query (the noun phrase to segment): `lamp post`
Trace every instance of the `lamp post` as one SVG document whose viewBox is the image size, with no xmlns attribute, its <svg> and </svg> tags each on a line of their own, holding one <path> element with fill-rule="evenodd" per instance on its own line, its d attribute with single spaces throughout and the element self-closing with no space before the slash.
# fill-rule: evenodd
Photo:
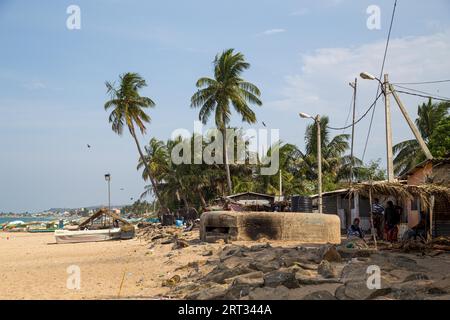
<svg viewBox="0 0 450 320">
<path fill-rule="evenodd" d="M 317 144 L 318 176 L 318 193 L 319 203 L 318 205 L 319 213 L 322 213 L 322 164 L 321 143 L 321 132 L 320 115 L 313 117 L 305 113 L 300 112 L 302 113 L 299 113 L 300 117 L 304 118 L 308 118 L 314 120 L 317 126 Z"/>
<path fill-rule="evenodd" d="M 109 213 L 111 211 L 110 194 L 110 186 L 111 176 L 108 172 L 106 175 L 105 173 L 105 179 L 108 183 L 108 209 Z"/>
<path fill-rule="evenodd" d="M 362 79 L 369 80 L 377 80 L 380 85 L 383 91 L 385 99 L 385 116 L 386 138 L 386 146 L 387 162 L 387 166 L 388 182 L 394 182 L 393 158 L 392 137 L 391 119 L 390 102 L 389 96 L 390 90 L 389 80 L 387 74 L 384 75 L 384 84 L 381 80 L 367 72 L 362 72 L 360 75 Z"/>
</svg>

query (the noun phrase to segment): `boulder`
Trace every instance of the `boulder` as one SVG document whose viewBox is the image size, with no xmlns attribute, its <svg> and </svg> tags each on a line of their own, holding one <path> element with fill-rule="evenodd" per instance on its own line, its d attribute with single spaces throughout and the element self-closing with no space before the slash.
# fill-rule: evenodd
<svg viewBox="0 0 450 320">
<path fill-rule="evenodd" d="M 210 287 L 201 289 L 200 290 L 187 295 L 185 299 L 192 300 L 222 300 L 227 299 L 227 294 L 229 289 L 229 285 L 217 285 L 217 284 Z"/>
<path fill-rule="evenodd" d="M 277 287 L 281 285 L 282 285 L 290 289 L 297 288 L 299 287 L 298 281 L 296 280 L 295 276 L 292 272 L 288 271 L 283 271 L 277 270 L 268 273 L 264 275 L 264 285 L 268 287 Z"/>
<path fill-rule="evenodd" d="M 335 296 L 330 293 L 331 292 L 324 290 L 320 290 L 322 291 L 317 291 L 309 294 L 304 297 L 303 300 L 337 300 Z"/>
<path fill-rule="evenodd" d="M 257 288 L 253 290 L 249 293 L 248 298 L 250 300 L 286 300 L 288 299 L 290 290 L 286 287 L 281 285 L 282 286 L 272 287 L 267 287 Z"/>
<path fill-rule="evenodd" d="M 335 246 L 330 245 L 326 245 L 322 250 L 322 260 L 325 260 L 331 262 L 341 262 L 342 260 L 341 256 L 337 250 Z"/>
<path fill-rule="evenodd" d="M 278 270 L 281 266 L 279 261 L 275 260 L 268 262 L 263 263 L 265 262 L 255 261 L 250 263 L 249 266 L 252 269 L 266 273 L 269 272 L 276 270 Z"/>
<path fill-rule="evenodd" d="M 324 277 L 325 278 L 335 278 L 337 275 L 335 268 L 332 266 L 330 262 L 326 260 L 322 260 L 318 267 L 318 273 Z"/>
<path fill-rule="evenodd" d="M 229 268 L 219 265 L 208 274 L 202 279 L 205 282 L 213 282 L 221 284 L 224 284 L 226 279 L 227 279 L 243 274 L 249 273 L 253 271 L 253 270 L 244 266 L 238 266 L 234 268 Z"/>
</svg>

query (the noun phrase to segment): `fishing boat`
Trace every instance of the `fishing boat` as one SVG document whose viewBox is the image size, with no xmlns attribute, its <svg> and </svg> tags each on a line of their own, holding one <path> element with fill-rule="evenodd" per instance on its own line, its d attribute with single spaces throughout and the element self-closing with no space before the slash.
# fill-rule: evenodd
<svg viewBox="0 0 450 320">
<path fill-rule="evenodd" d="M 121 228 L 113 228 L 111 229 L 89 230 L 80 230 L 76 231 L 64 230 L 56 230 L 54 234 L 55 234 L 55 239 L 57 243 L 71 243 L 90 242 L 94 242 L 111 240 L 120 239 L 122 234 Z"/>
<path fill-rule="evenodd" d="M 57 230 L 54 232 L 56 243 L 69 243 L 92 242 L 104 241 L 122 239 L 130 239 L 134 237 L 134 226 L 127 221 L 105 209 L 100 209 L 100 210 L 88 218 L 77 226 L 65 226 L 63 230 Z"/>
</svg>

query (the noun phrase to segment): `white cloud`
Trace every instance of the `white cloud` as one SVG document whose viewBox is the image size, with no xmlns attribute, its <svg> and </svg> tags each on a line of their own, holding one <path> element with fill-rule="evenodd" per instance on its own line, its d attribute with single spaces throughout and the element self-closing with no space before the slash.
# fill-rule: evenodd
<svg viewBox="0 0 450 320">
<path fill-rule="evenodd" d="M 286 32 L 286 30 L 281 28 L 276 28 L 274 29 L 270 29 L 263 32 L 261 33 L 264 35 L 271 35 L 275 34 L 282 33 Z"/>
<path fill-rule="evenodd" d="M 281 111 L 292 113 L 302 111 L 314 114 L 329 114 L 331 125 L 340 127 L 346 122 L 352 91 L 348 84 L 363 71 L 367 71 L 378 76 L 382 60 L 385 44 L 385 40 L 352 47 L 323 48 L 301 55 L 301 62 L 297 68 L 298 72 L 285 76 L 285 86 L 279 93 L 280 99 L 264 103 L 267 107 Z M 391 82 L 409 82 L 442 79 L 448 79 L 450 67 L 450 29 L 448 31 L 425 36 L 410 37 L 391 39 L 384 73 L 389 73 Z M 371 142 L 379 140 L 379 145 L 370 145 L 373 158 L 384 157 L 384 149 L 383 138 L 384 126 L 383 103 L 380 99 L 374 122 Z M 358 79 L 357 116 L 362 114 L 375 98 L 376 82 Z M 413 138 L 411 133 L 394 102 L 394 106 L 392 110 L 393 116 L 394 143 L 407 138 Z M 417 89 L 426 91 L 443 96 L 450 96 L 450 87 L 446 84 L 438 85 L 422 86 Z M 416 117 L 416 105 L 426 99 L 409 96 L 402 96 L 412 119 Z M 359 124 L 357 134 L 359 135 L 356 143 L 363 147 L 369 121 L 369 116 Z"/>
</svg>

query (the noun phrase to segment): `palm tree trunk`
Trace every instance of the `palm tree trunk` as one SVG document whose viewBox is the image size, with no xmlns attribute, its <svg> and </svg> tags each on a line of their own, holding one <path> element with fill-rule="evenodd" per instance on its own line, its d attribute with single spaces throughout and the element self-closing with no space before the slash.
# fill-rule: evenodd
<svg viewBox="0 0 450 320">
<path fill-rule="evenodd" d="M 143 162 L 148 171 L 150 180 L 155 194 L 159 202 L 161 207 L 165 212 L 170 212 L 164 204 L 163 201 L 153 177 L 149 166 L 146 160 L 141 148 L 138 140 L 135 133 L 134 127 L 130 127 L 130 132 L 135 141 L 138 151 Z"/>
<path fill-rule="evenodd" d="M 228 160 L 228 152 L 227 154 L 228 149 L 226 135 L 226 129 L 224 128 L 222 129 L 221 129 L 223 140 L 223 156 L 226 173 L 228 189 L 229 196 L 230 195 L 232 194 L 232 185 L 230 171 Z"/>
<path fill-rule="evenodd" d="M 206 210 L 207 206 L 207 204 L 204 198 L 203 193 L 201 189 L 202 188 L 197 187 L 197 192 L 198 192 L 201 203 L 203 210 Z"/>
</svg>

